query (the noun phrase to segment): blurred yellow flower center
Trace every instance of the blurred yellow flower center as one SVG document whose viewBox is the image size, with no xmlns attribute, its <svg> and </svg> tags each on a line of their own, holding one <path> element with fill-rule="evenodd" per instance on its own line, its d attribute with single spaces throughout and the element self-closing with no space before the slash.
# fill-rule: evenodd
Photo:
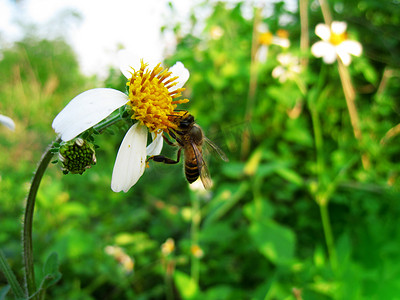
<svg viewBox="0 0 400 300">
<path fill-rule="evenodd" d="M 204 253 L 202 249 L 198 245 L 194 244 L 193 246 L 192 244 L 190 251 L 191 249 L 191 252 L 194 257 L 199 258 L 203 257 Z"/>
<path fill-rule="evenodd" d="M 273 38 L 273 34 L 270 32 L 267 32 L 260 34 L 259 39 L 259 43 L 263 45 L 271 45 L 272 43 Z"/>
<path fill-rule="evenodd" d="M 276 35 L 281 38 L 285 38 L 285 39 L 289 38 L 289 32 L 286 30 L 282 29 L 278 29 L 276 32 Z"/>
<path fill-rule="evenodd" d="M 132 119 L 138 120 L 141 125 L 145 125 L 152 132 L 157 132 L 161 130 L 166 131 L 170 128 L 176 128 L 175 124 L 169 120 L 170 116 L 178 114 L 174 110 L 178 104 L 188 102 L 188 99 L 174 100 L 175 98 L 180 97 L 185 88 L 172 89 L 177 83 L 178 76 L 171 77 L 172 73 L 162 67 L 160 63 L 152 70 L 147 67 L 149 66 L 142 61 L 140 70 L 133 70 L 131 79 L 127 83 L 129 90 L 129 101 L 127 104 L 131 106 L 133 111 Z"/>
<path fill-rule="evenodd" d="M 331 33 L 331 34 L 329 42 L 334 45 L 336 46 L 340 44 L 346 40 L 347 40 L 347 33 L 345 32 L 339 34 L 332 32 Z"/>
</svg>

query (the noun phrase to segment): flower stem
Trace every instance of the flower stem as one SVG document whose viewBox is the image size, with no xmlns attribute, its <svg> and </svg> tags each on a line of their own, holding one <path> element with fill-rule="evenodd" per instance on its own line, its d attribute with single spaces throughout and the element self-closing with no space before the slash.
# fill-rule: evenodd
<svg viewBox="0 0 400 300">
<path fill-rule="evenodd" d="M 191 237 L 191 246 L 198 245 L 198 236 L 199 226 L 201 219 L 201 214 L 199 204 L 200 198 L 194 193 L 195 192 L 191 193 L 192 207 L 192 214 Z M 199 282 L 199 278 L 200 262 L 198 257 L 196 257 L 192 252 L 191 259 L 191 276 L 197 286 Z"/>
<path fill-rule="evenodd" d="M 299 4 L 300 10 L 301 33 L 300 42 L 300 47 L 302 55 L 305 55 L 309 50 L 309 30 L 308 25 L 309 27 L 308 16 L 308 0 L 300 0 Z M 307 67 L 308 63 L 308 56 L 301 58 L 301 64 L 304 69 Z"/>
<path fill-rule="evenodd" d="M 338 65 L 339 73 L 342 84 L 344 94 L 353 130 L 353 133 L 359 144 L 359 147 L 362 142 L 362 134 L 360 126 L 359 115 L 355 103 L 356 94 L 353 87 L 348 70 L 340 59 L 338 59 Z M 364 169 L 369 169 L 370 165 L 370 161 L 369 156 L 365 153 L 361 153 L 362 162 Z"/>
<path fill-rule="evenodd" d="M 26 203 L 26 207 L 25 211 L 23 227 L 23 255 L 25 271 L 25 280 L 28 291 L 28 295 L 33 296 L 36 291 L 36 287 L 34 269 L 33 249 L 32 240 L 33 217 L 36 197 L 37 193 L 40 183 L 45 171 L 53 156 L 51 149 L 53 144 L 52 142 L 42 157 L 37 169 L 34 175 L 29 192 Z M 62 141 L 59 137 L 55 142 L 58 143 Z M 38 299 L 37 293 L 32 299 Z"/>
<path fill-rule="evenodd" d="M 256 9 L 254 17 L 253 26 L 252 43 L 251 52 L 250 71 L 249 88 L 245 116 L 245 120 L 247 123 L 251 122 L 252 117 L 254 108 L 255 100 L 255 96 L 257 88 L 258 70 L 258 61 L 256 60 L 256 56 L 258 49 L 259 45 L 258 40 L 258 26 L 261 21 L 261 9 Z M 241 157 L 242 159 L 246 159 L 250 150 L 251 139 L 250 134 L 249 128 L 246 127 L 243 132 L 242 136 Z"/>
<path fill-rule="evenodd" d="M 320 5 L 324 20 L 327 25 L 330 26 L 332 22 L 332 14 L 331 14 L 328 2 L 325 0 L 319 0 Z"/>
<path fill-rule="evenodd" d="M 319 206 L 325 239 L 330 259 L 332 269 L 335 270 L 337 269 L 337 259 L 332 230 L 329 216 L 328 205 L 329 202 L 327 198 L 320 196 L 321 197 L 317 197 L 317 202 Z"/>
<path fill-rule="evenodd" d="M 356 94 L 353 86 L 351 80 L 347 67 L 343 63 L 339 57 L 338 60 L 338 68 L 344 94 L 347 106 L 354 135 L 358 142 L 360 147 L 362 143 L 362 135 L 358 113 L 355 103 Z M 325 23 L 330 26 L 332 22 L 332 17 L 329 6 L 328 2 L 325 0 L 319 0 L 321 8 Z M 366 170 L 370 168 L 370 161 L 369 156 L 365 153 L 361 153 L 361 159 L 363 166 Z"/>
</svg>

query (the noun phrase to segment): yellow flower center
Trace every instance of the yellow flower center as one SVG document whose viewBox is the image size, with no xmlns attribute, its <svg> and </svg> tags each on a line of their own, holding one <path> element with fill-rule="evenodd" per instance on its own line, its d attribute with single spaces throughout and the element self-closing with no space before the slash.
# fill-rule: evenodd
<svg viewBox="0 0 400 300">
<path fill-rule="evenodd" d="M 178 76 L 171 77 L 172 73 L 162 67 L 160 62 L 153 70 L 149 69 L 147 64 L 142 61 L 140 70 L 133 70 L 131 79 L 127 83 L 129 90 L 129 101 L 127 104 L 131 106 L 133 112 L 132 119 L 138 120 L 141 125 L 145 125 L 152 132 L 167 131 L 178 126 L 171 121 L 172 116 L 176 116 L 180 112 L 173 112 L 178 104 L 185 103 L 189 101 L 188 99 L 174 100 L 176 98 L 180 97 L 185 88 L 172 89 L 177 83 Z"/>
<path fill-rule="evenodd" d="M 259 39 L 259 43 L 263 45 L 271 45 L 273 38 L 273 34 L 270 32 L 266 32 L 261 34 L 260 33 Z"/>
<path fill-rule="evenodd" d="M 344 32 L 339 34 L 332 32 L 331 33 L 331 34 L 329 42 L 334 45 L 336 46 L 340 44 L 346 40 L 347 40 L 348 37 L 346 32 Z"/>
<path fill-rule="evenodd" d="M 276 32 L 276 34 L 278 37 L 288 39 L 289 37 L 289 32 L 287 30 L 283 29 L 278 29 Z"/>
</svg>

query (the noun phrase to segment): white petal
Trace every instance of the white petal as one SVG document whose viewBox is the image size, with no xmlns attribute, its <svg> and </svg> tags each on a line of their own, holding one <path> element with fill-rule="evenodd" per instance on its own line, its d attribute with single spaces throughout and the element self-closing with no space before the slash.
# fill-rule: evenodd
<svg viewBox="0 0 400 300">
<path fill-rule="evenodd" d="M 137 70 L 136 71 L 140 69 L 141 65 L 141 61 L 142 59 L 144 63 L 148 64 L 148 69 L 152 69 L 159 63 L 153 59 L 149 59 L 148 57 L 139 55 L 130 51 L 124 49 L 119 51 L 118 50 L 117 56 L 118 54 L 118 60 L 120 69 L 124 76 L 129 80 L 132 76 L 133 69 Z"/>
<path fill-rule="evenodd" d="M 360 56 L 362 52 L 362 46 L 359 42 L 355 41 L 347 40 L 338 45 L 337 47 L 346 52 L 356 56 Z"/>
<path fill-rule="evenodd" d="M 152 143 L 148 145 L 146 150 L 147 154 L 147 156 L 159 155 L 161 152 L 163 145 L 163 141 L 162 132 L 158 134 L 157 134 L 156 138 L 154 133 L 152 133 L 152 137 L 153 139 Z"/>
<path fill-rule="evenodd" d="M 61 135 L 62 140 L 67 141 L 72 139 L 78 135 L 96 124 L 105 118 L 115 110 L 128 102 L 128 98 L 123 92 L 108 88 L 96 88 L 84 92 L 73 98 L 61 112 L 57 115 L 52 124 L 52 126 L 56 132 Z"/>
<path fill-rule="evenodd" d="M 325 53 L 323 57 L 322 57 L 324 62 L 328 64 L 331 64 L 335 62 L 337 58 L 337 54 L 335 50 Z"/>
<path fill-rule="evenodd" d="M 277 55 L 277 60 L 281 65 L 286 66 L 287 66 L 292 62 L 293 58 L 291 55 L 287 54 L 282 54 L 282 53 Z"/>
<path fill-rule="evenodd" d="M 301 65 L 294 65 L 290 67 L 290 70 L 294 73 L 301 73 Z"/>
<path fill-rule="evenodd" d="M 15 129 L 15 125 L 14 121 L 10 118 L 6 116 L 2 115 L 0 115 L 0 123 L 4 125 L 10 129 L 14 131 Z"/>
<path fill-rule="evenodd" d="M 325 41 L 329 40 L 331 35 L 330 28 L 325 24 L 318 24 L 315 29 L 315 31 L 316 35 L 320 37 L 321 39 Z"/>
<path fill-rule="evenodd" d="M 345 51 L 340 51 L 338 48 L 337 50 L 337 54 L 340 58 L 345 66 L 348 66 L 351 62 L 351 57 L 349 53 Z"/>
<path fill-rule="evenodd" d="M 345 32 L 347 28 L 347 23 L 345 22 L 333 21 L 331 25 L 331 28 L 332 32 L 338 35 L 339 35 Z"/>
<path fill-rule="evenodd" d="M 189 78 L 190 74 L 189 72 L 184 66 L 182 62 L 176 62 L 175 65 L 170 68 L 169 69 L 170 72 L 172 72 L 171 77 L 173 77 L 178 76 L 177 85 L 174 86 L 174 89 L 182 88 Z"/>
<path fill-rule="evenodd" d="M 282 66 L 278 66 L 274 68 L 272 72 L 272 77 L 277 78 L 278 78 L 283 75 L 286 71 Z"/>
<path fill-rule="evenodd" d="M 312 54 L 317 57 L 322 57 L 332 52 L 335 52 L 335 49 L 333 45 L 327 42 L 321 41 L 319 41 L 312 45 L 311 50 Z"/>
<path fill-rule="evenodd" d="M 129 80 L 132 76 L 133 69 L 137 69 L 136 70 L 140 68 L 140 59 L 136 61 L 134 61 L 133 56 L 129 51 L 125 50 L 119 50 L 117 54 L 119 66 L 122 73 Z"/>
<path fill-rule="evenodd" d="M 284 48 L 288 48 L 290 46 L 290 42 L 289 39 L 277 37 L 273 37 L 272 41 L 272 45 L 273 44 L 280 46 Z"/>
<path fill-rule="evenodd" d="M 265 63 L 267 60 L 269 47 L 266 45 L 261 45 L 258 50 L 256 54 L 256 60 L 260 63 Z"/>
<path fill-rule="evenodd" d="M 116 159 L 112 175 L 111 187 L 114 192 L 118 192 L 122 191 L 127 192 L 138 180 L 144 172 L 146 164 L 146 148 L 148 131 L 146 127 L 136 122 L 127 132 L 120 146 Z"/>
</svg>

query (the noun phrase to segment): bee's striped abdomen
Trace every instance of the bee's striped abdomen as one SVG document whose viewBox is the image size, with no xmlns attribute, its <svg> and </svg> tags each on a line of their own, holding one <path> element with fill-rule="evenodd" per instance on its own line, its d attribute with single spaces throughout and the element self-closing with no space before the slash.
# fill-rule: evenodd
<svg viewBox="0 0 400 300">
<path fill-rule="evenodd" d="M 186 153 L 185 154 L 185 174 L 186 178 L 189 183 L 192 183 L 197 180 L 200 175 L 200 172 L 197 160 L 193 149 L 186 149 L 184 150 L 188 152 Z"/>
</svg>

